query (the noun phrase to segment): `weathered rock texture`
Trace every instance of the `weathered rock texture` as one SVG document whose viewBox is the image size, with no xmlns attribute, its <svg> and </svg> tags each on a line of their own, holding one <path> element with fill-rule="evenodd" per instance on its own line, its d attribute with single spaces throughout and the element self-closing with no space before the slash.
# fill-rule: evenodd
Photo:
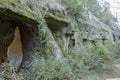
<svg viewBox="0 0 120 80">
<path fill-rule="evenodd" d="M 40 52 L 48 57 L 52 54 L 54 56 L 59 60 L 62 60 L 63 56 L 63 53 L 61 49 L 57 43 L 58 42 L 56 38 L 65 39 L 70 39 L 70 43 L 72 43 L 73 47 L 80 44 L 78 44 L 79 40 L 79 36 L 80 36 L 83 42 L 80 43 L 93 42 L 96 40 L 102 41 L 104 44 L 104 41 L 115 41 L 120 39 L 120 27 L 115 22 L 108 19 L 105 20 L 101 18 L 94 13 L 93 12 L 89 6 L 82 9 L 79 9 L 82 7 L 78 5 L 78 9 L 70 14 L 68 10 L 70 9 L 70 7 L 65 5 L 67 1 L 65 0 L 61 0 L 65 3 L 60 2 L 56 0 L 36 1 L 35 2 L 37 3 L 30 3 L 29 0 L 25 2 L 23 0 L 19 1 L 5 0 L 1 0 L 0 3 L 0 40 L 1 38 L 0 45 L 0 56 L 1 62 L 5 62 L 4 61 L 7 57 L 6 52 L 7 54 L 7 49 L 14 38 L 15 28 L 18 25 L 21 32 L 21 44 L 23 48 L 23 52 L 19 51 L 21 52 L 19 53 L 23 53 L 23 60 L 32 60 L 31 55 L 37 52 Z M 44 34 L 44 35 L 38 38 L 38 34 Z M 45 46 L 44 52 L 42 49 L 44 44 Z M 41 39 L 40 43 L 42 43 L 42 45 L 37 44 Z M 39 33 L 40 29 L 41 29 L 43 33 Z M 45 41 L 40 38 L 45 37 Z M 18 64 L 20 65 L 21 62 L 21 58 Z M 56 34 L 58 33 L 59 35 Z"/>
<path fill-rule="evenodd" d="M 21 64 L 23 59 L 23 54 L 22 47 L 21 36 L 19 27 L 17 26 L 15 30 L 14 38 L 12 42 L 8 47 L 7 54 L 8 61 L 9 61 L 11 66 L 16 67 L 18 67 L 16 68 L 20 67 Z"/>
<path fill-rule="evenodd" d="M 14 65 L 16 66 L 20 66 L 22 58 L 22 56 L 23 55 L 27 56 L 25 57 L 23 56 L 25 60 L 31 59 L 30 55 L 36 51 L 36 47 L 34 47 L 36 44 L 36 43 L 35 39 L 34 41 L 35 35 L 38 32 L 36 31 L 35 31 L 37 27 L 36 27 L 38 23 L 37 20 L 35 20 L 33 12 L 31 11 L 29 7 L 25 6 L 22 5 L 16 2 L 12 2 L 11 0 L 3 0 L 1 1 L 0 2 L 0 29 L 1 27 L 0 32 L 0 63 L 6 62 L 7 60 L 7 58 L 9 58 L 8 61 L 9 59 L 12 64 L 16 64 Z M 18 50 L 17 49 L 14 49 L 10 48 L 10 45 L 12 41 L 17 37 L 19 36 L 15 36 L 15 30 L 16 26 L 19 26 L 20 31 L 21 31 L 20 35 L 23 37 L 21 37 L 21 41 L 20 45 L 21 43 L 20 47 L 22 44 L 24 45 L 23 48 L 23 52 L 21 52 L 22 46 L 20 50 L 20 48 L 18 45 L 18 43 L 14 44 L 14 48 L 17 48 L 18 46 Z M 15 56 L 17 54 L 14 54 L 16 50 L 19 52 L 16 53 L 25 53 L 23 54 L 21 54 L 21 56 L 17 56 L 16 59 Z M 21 58 L 21 59 L 17 61 L 18 58 L 17 57 Z M 13 61 L 13 63 L 11 59 L 14 59 Z M 8 56 L 7 55 L 7 50 L 8 52 Z M 8 47 L 9 47 L 9 51 L 8 51 Z M 16 63 L 14 63 L 14 62 L 18 62 Z M 33 46 L 34 48 L 33 50 Z M 19 49 L 20 51 L 18 51 Z M 13 57 L 10 57 L 11 56 Z"/>
</svg>

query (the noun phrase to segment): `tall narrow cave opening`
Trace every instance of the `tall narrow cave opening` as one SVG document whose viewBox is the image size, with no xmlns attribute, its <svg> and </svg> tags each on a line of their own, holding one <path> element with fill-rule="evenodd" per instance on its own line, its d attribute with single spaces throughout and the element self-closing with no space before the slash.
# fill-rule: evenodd
<svg viewBox="0 0 120 80">
<path fill-rule="evenodd" d="M 35 37 L 36 37 L 35 35 L 37 31 L 37 29 L 35 25 L 33 25 L 26 23 L 17 21 L 9 20 L 1 19 L 0 17 L 0 27 L 1 25 L 0 30 L 0 64 L 8 61 L 8 53 L 7 55 L 8 49 L 10 45 L 13 41 L 15 37 L 15 31 L 16 27 L 18 27 L 20 31 L 21 41 L 23 56 L 22 55 L 23 59 L 22 62 L 24 61 L 28 61 L 32 60 L 32 56 L 34 52 L 35 53 L 37 47 L 36 44 Z M 15 46 L 18 47 L 17 43 Z"/>
</svg>

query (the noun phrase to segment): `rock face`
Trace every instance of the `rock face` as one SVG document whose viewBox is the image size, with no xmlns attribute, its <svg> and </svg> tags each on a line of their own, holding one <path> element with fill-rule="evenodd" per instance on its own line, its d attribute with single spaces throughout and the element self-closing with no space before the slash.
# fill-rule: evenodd
<svg viewBox="0 0 120 80">
<path fill-rule="evenodd" d="M 11 20 L 15 21 L 24 22 L 32 24 L 37 24 L 38 23 L 35 19 L 33 15 L 34 15 L 32 11 L 31 12 L 30 8 L 24 5 L 22 5 L 18 3 L 16 1 L 6 0 L 8 1 L 4 0 L 3 0 L 1 1 L 0 2 L 0 17 L 7 20 Z M 19 10 L 18 8 L 19 6 Z"/>
<path fill-rule="evenodd" d="M 102 41 L 106 40 L 113 41 L 114 37 L 113 39 L 113 32 L 109 26 L 101 22 L 98 18 L 91 14 L 91 16 L 92 16 L 90 20 L 85 20 L 87 21 L 81 20 L 78 16 L 77 19 L 78 17 L 77 21 L 78 19 L 79 28 L 81 32 L 81 34 L 83 38 L 83 40 L 91 41 L 98 40 L 102 40 Z"/>
<path fill-rule="evenodd" d="M 1 20 L 0 23 L 1 27 L 0 32 L 0 63 L 3 62 L 5 62 L 7 58 L 7 54 L 5 53 L 7 53 L 7 49 L 11 42 L 12 42 L 14 36 L 13 32 L 14 34 L 13 27 L 12 29 L 13 24 L 11 22 L 3 20 Z"/>
<path fill-rule="evenodd" d="M 10 0 L 3 0 L 1 1 L 0 2 L 0 64 L 8 61 L 6 60 L 8 59 L 12 66 L 17 67 L 19 67 L 21 65 L 22 59 L 31 59 L 31 57 L 29 57 L 33 54 L 31 53 L 35 53 L 36 49 L 36 47 L 33 46 L 35 46 L 36 46 L 36 41 L 34 40 L 35 36 L 35 34 L 39 31 L 35 31 L 36 29 L 35 25 L 36 27 L 38 23 L 38 22 L 39 21 L 35 20 L 34 15 L 30 8 L 29 7 L 24 5 L 24 6 L 15 1 L 16 2 L 14 2 Z M 15 27 L 18 26 L 19 26 L 19 29 L 17 28 Z M 24 54 L 26 57 L 23 56 L 23 52 Z M 19 33 L 19 31 L 20 29 L 21 33 Z M 22 45 L 22 44 L 24 44 L 23 48 Z M 33 50 L 33 47 L 35 48 Z M 19 37 L 22 36 L 21 38 Z M 18 8 L 19 6 L 19 10 Z M 16 30 L 14 29 L 16 28 Z M 31 44 L 32 46 L 30 46 Z M 26 55 L 27 53 L 27 57 Z M 30 40 L 27 40 L 28 39 Z"/>
<path fill-rule="evenodd" d="M 48 0 L 39 2 L 39 0 L 36 0 L 36 4 L 35 2 L 34 5 L 30 4 L 29 0 L 24 2 L 24 0 L 19 1 L 5 0 L 0 0 L 0 40 L 1 38 L 0 45 L 0 62 L 4 62 L 4 61 L 8 56 L 8 59 L 13 66 L 17 66 L 19 67 L 22 61 L 22 60 L 31 58 L 32 59 L 30 56 L 35 53 L 38 52 L 43 54 L 47 53 L 48 58 L 51 52 L 58 60 L 62 60 L 63 56 L 63 53 L 61 48 L 59 47 L 57 38 L 62 39 L 60 40 L 67 39 L 69 43 L 69 44 L 73 44 L 72 47 L 76 46 L 74 45 L 80 45 L 76 42 L 79 42 L 78 36 L 80 36 L 83 42 L 80 43 L 92 42 L 96 42 L 94 41 L 97 40 L 104 42 L 105 41 L 115 41 L 120 39 L 120 28 L 116 23 L 109 20 L 110 21 L 101 21 L 101 19 L 90 11 L 89 9 L 85 7 L 84 10 L 80 9 L 78 9 L 74 12 L 73 13 L 75 14 L 68 14 L 69 10 L 69 6 L 65 6 L 66 1 L 68 0 L 60 0 L 65 2 L 62 6 L 62 3 L 57 0 Z M 40 42 L 36 40 L 40 39 L 42 43 L 43 42 L 41 46 L 37 43 Z M 39 34 L 44 34 L 44 35 L 38 38 L 38 34 L 41 35 Z M 42 49 L 44 44 L 45 46 L 45 50 L 40 49 L 41 47 Z M 14 33 L 19 36 L 14 37 Z M 41 39 L 41 38 L 45 37 L 45 41 Z M 77 3 L 74 6 L 76 9 Z M 18 33 L 20 28 L 21 33 Z M 44 32 L 40 33 L 39 33 L 40 31 L 41 30 Z M 78 8 L 82 8 L 79 5 Z M 19 26 L 19 28 L 16 28 L 16 26 Z M 5 23 L 3 22 L 1 21 L 5 21 Z M 18 53 L 18 55 L 15 54 Z M 59 35 L 56 34 L 58 33 Z M 20 38 L 21 35 L 21 40 Z M 8 48 L 8 53 L 7 51 Z"/>
<path fill-rule="evenodd" d="M 21 40 L 21 36 L 19 27 L 16 27 L 15 31 L 15 35 L 13 40 L 11 44 L 9 45 L 7 53 L 8 61 L 9 61 L 11 66 L 16 67 L 20 67 L 23 57 L 22 44 Z"/>
</svg>

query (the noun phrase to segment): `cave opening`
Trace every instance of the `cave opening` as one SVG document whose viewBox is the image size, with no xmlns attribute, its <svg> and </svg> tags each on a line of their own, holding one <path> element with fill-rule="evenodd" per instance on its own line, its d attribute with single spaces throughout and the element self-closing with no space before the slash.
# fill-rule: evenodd
<svg viewBox="0 0 120 80">
<path fill-rule="evenodd" d="M 47 17 L 45 18 L 46 22 L 46 23 L 48 27 L 51 31 L 54 36 L 54 37 L 59 38 L 63 38 L 65 35 L 67 31 L 68 25 L 68 23 L 63 21 L 58 20 L 51 17 Z"/>
<path fill-rule="evenodd" d="M 35 38 L 35 34 L 37 31 L 36 32 L 37 28 L 37 26 L 36 28 L 34 24 L 34 26 L 28 23 L 21 22 L 17 21 L 9 20 L 8 19 L 6 20 L 2 18 L 0 18 L 0 27 L 1 25 L 0 29 L 1 27 L 0 32 L 0 64 L 3 63 L 8 62 L 8 53 L 7 55 L 8 48 L 14 39 L 15 37 L 15 31 L 16 27 L 18 27 L 20 31 L 21 41 L 22 49 L 23 57 L 22 55 L 23 59 L 22 61 L 25 61 L 32 60 L 32 56 L 31 55 L 36 52 L 34 51 L 36 50 L 35 47 L 36 46 L 35 41 L 36 43 Z M 18 45 L 16 44 L 15 46 L 17 47 Z"/>
</svg>

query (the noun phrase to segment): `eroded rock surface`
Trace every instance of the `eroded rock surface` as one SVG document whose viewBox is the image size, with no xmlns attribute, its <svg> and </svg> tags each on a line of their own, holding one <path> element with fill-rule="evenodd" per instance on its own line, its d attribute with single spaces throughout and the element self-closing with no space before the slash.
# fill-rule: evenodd
<svg viewBox="0 0 120 80">
<path fill-rule="evenodd" d="M 104 41 L 114 41 L 114 37 L 113 34 L 115 32 L 117 32 L 117 34 L 114 34 L 116 37 L 118 33 L 119 34 L 119 32 L 117 30 L 119 29 L 114 29 L 114 30 L 111 28 L 117 28 L 117 25 L 115 26 L 116 25 L 112 26 L 112 27 L 100 21 L 100 19 L 95 16 L 91 14 L 90 15 L 91 17 L 87 20 L 83 20 L 82 21 L 81 16 L 84 16 L 82 14 L 78 14 L 76 18 L 77 18 L 78 23 L 80 31 L 81 31 L 81 35 L 83 38 L 84 39 L 87 41 L 93 41 L 97 40 Z"/>
<path fill-rule="evenodd" d="M 12 41 L 14 37 L 14 32 L 13 23 L 9 21 L 1 20 L 0 21 L 0 29 L 1 27 L 0 32 L 0 63 L 2 63 L 6 61 L 7 59 L 7 49 L 8 47 Z"/>
<path fill-rule="evenodd" d="M 15 35 L 14 39 L 10 45 L 9 45 L 7 53 L 8 60 L 11 66 L 15 67 L 19 67 L 21 64 L 23 57 L 22 44 L 21 40 L 21 36 L 20 32 L 19 27 L 16 27 L 15 31 Z"/>
</svg>

